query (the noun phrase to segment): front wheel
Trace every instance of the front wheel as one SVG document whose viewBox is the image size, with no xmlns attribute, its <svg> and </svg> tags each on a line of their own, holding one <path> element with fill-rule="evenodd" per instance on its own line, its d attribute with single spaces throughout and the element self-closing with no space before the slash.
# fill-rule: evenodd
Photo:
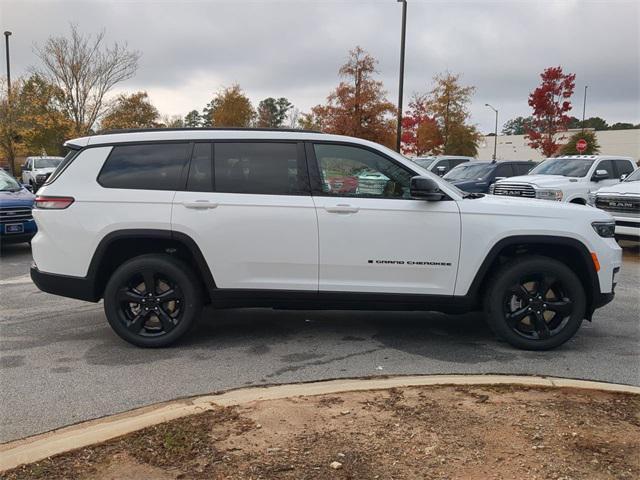
<svg viewBox="0 0 640 480">
<path fill-rule="evenodd" d="M 202 305 L 202 296 L 200 287 L 192 270 L 184 263 L 167 255 L 150 254 L 136 257 L 126 262 L 115 271 L 109 280 L 104 295 L 104 308 L 109 324 L 119 336 L 130 343 L 142 347 L 163 347 L 172 344 L 185 334 L 198 318 Z"/>
<path fill-rule="evenodd" d="M 511 261 L 503 266 L 492 278 L 485 301 L 485 309 L 489 325 L 495 333 L 517 348 L 532 350 L 545 350 L 557 347 L 572 338 L 579 328 L 584 318 L 586 310 L 586 296 L 581 282 L 574 272 L 566 265 L 556 260 L 546 257 L 532 255 Z"/>
</svg>

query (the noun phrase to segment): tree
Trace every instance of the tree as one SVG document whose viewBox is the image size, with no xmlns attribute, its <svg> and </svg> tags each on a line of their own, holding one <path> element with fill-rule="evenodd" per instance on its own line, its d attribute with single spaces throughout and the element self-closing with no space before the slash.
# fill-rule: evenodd
<svg viewBox="0 0 640 480">
<path fill-rule="evenodd" d="M 160 116 L 158 110 L 150 103 L 147 92 L 141 91 L 130 95 L 122 94 L 118 96 L 108 114 L 106 114 L 101 122 L 101 130 L 107 130 L 137 128 L 150 128 L 157 127 Z"/>
<path fill-rule="evenodd" d="M 303 116 L 302 124 L 313 125 L 328 133 L 348 135 L 366 139 L 391 146 L 395 141 L 395 124 L 391 117 L 395 112 L 395 107 L 387 98 L 382 82 L 375 79 L 377 60 L 360 47 L 350 50 L 348 61 L 339 70 L 339 76 L 343 79 L 334 91 L 329 94 L 325 105 L 318 105 L 312 108 L 310 114 Z"/>
<path fill-rule="evenodd" d="M 609 126 L 605 120 L 599 117 L 591 117 L 584 120 L 584 126 L 582 120 L 572 116 L 570 117 L 569 128 L 575 129 L 578 128 L 588 128 L 600 131 L 609 129 Z"/>
<path fill-rule="evenodd" d="M 531 148 L 540 150 L 546 157 L 554 154 L 559 146 L 557 133 L 566 131 L 571 119 L 567 114 L 572 108 L 570 100 L 575 87 L 575 74 L 563 74 L 562 66 L 546 68 L 540 76 L 543 82 L 530 94 L 528 104 L 533 108 L 533 120 L 527 131 L 528 144 Z"/>
<path fill-rule="evenodd" d="M 12 83 L 12 90 L 10 96 L 7 91 L 5 81 L 0 86 L 3 94 L 0 100 L 0 147 L 7 161 L 11 174 L 16 175 L 15 158 L 24 153 L 24 147 L 18 134 L 19 124 L 22 117 L 22 105 L 19 101 L 19 94 L 21 81 L 17 80 Z"/>
<path fill-rule="evenodd" d="M 635 126 L 631 123 L 622 122 L 613 123 L 610 127 L 611 130 L 616 130 L 635 129 L 640 128 L 640 125 L 635 125 Z"/>
<path fill-rule="evenodd" d="M 255 112 L 249 99 L 244 93 L 238 84 L 235 84 L 230 87 L 224 88 L 219 91 L 205 109 L 206 120 L 202 120 L 205 126 L 224 127 L 250 127 L 255 116 Z"/>
<path fill-rule="evenodd" d="M 435 119 L 428 114 L 428 99 L 426 95 L 415 93 L 409 103 L 409 108 L 402 120 L 402 133 L 401 142 L 403 154 L 414 155 L 420 156 L 429 153 L 433 154 L 439 150 L 442 144 L 442 137 Z"/>
<path fill-rule="evenodd" d="M 435 119 L 431 118 L 419 124 L 416 134 L 416 155 L 423 155 L 427 153 L 429 154 L 436 155 L 441 153 L 444 141 L 442 135 L 441 130 Z"/>
<path fill-rule="evenodd" d="M 524 135 L 527 131 L 533 121 L 533 117 L 526 117 L 518 116 L 506 122 L 503 126 L 501 133 L 505 135 Z"/>
<path fill-rule="evenodd" d="M 293 106 L 286 98 L 282 97 L 276 99 L 272 97 L 268 97 L 260 102 L 257 111 L 257 126 L 261 128 L 281 128 L 283 125 L 289 111 Z"/>
<path fill-rule="evenodd" d="M 73 123 L 73 134 L 79 136 L 87 134 L 105 111 L 105 97 L 115 85 L 133 76 L 136 72 L 140 55 L 137 51 L 128 51 L 126 44 L 115 43 L 111 46 L 106 46 L 104 40 L 105 32 L 101 31 L 94 36 L 79 33 L 77 27 L 72 24 L 70 37 L 50 37 L 43 46 L 36 46 L 35 51 L 42 63 L 42 68 L 38 70 L 39 74 L 46 82 L 56 86 L 61 91 L 61 103 L 64 110 Z"/>
<path fill-rule="evenodd" d="M 184 120 L 182 116 L 178 115 L 165 115 L 167 114 L 161 116 L 159 126 L 163 128 L 184 128 L 185 126 Z"/>
<path fill-rule="evenodd" d="M 202 119 L 200 113 L 196 110 L 191 110 L 184 118 L 184 126 L 190 128 L 197 128 L 202 126 Z"/>
<path fill-rule="evenodd" d="M 561 146 L 557 152 L 561 155 L 576 155 L 580 154 L 589 155 L 595 155 L 599 153 L 600 149 L 595 132 L 586 129 L 584 132 L 577 132 L 570 136 L 566 144 Z M 576 143 L 583 138 L 587 143 L 587 148 L 584 152 L 579 152 L 576 147 Z"/>
</svg>

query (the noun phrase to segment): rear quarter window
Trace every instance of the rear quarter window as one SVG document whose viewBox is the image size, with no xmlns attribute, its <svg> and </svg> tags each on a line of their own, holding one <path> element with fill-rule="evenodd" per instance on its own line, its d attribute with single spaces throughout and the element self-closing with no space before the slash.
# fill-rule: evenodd
<svg viewBox="0 0 640 480">
<path fill-rule="evenodd" d="M 98 177 L 98 182 L 106 188 L 161 190 L 180 190 L 182 182 L 181 178 L 190 152 L 190 143 L 166 143 L 162 144 L 121 145 L 115 146 L 106 161 Z"/>
</svg>

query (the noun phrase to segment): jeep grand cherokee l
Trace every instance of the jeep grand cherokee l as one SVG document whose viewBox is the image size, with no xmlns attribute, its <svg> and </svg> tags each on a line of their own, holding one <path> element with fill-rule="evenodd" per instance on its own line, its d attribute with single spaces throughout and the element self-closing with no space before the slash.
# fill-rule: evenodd
<svg viewBox="0 0 640 480">
<path fill-rule="evenodd" d="M 616 274 L 621 265 L 621 251 L 614 239 L 614 222 L 607 212 L 574 205 L 465 193 L 390 149 L 365 140 L 313 132 L 244 130 L 186 129 L 105 134 L 71 140 L 65 145 L 73 150 L 38 194 L 34 216 L 39 228 L 33 243 L 32 279 L 42 291 L 95 302 L 103 298 L 107 320 L 118 335 L 137 346 L 156 347 L 172 344 L 194 325 L 205 302 L 216 308 L 255 307 L 306 309 L 433 310 L 456 313 L 485 310 L 491 329 L 516 347 L 540 350 L 559 346 L 574 335 L 584 319 L 613 298 Z M 353 187 L 332 189 L 330 178 L 349 178 Z M 382 188 L 370 188 L 372 178 L 386 179 Z"/>
</svg>

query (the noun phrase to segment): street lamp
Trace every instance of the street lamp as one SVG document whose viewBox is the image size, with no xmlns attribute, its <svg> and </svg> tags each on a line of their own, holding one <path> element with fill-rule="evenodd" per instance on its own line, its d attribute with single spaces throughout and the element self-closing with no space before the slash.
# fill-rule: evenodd
<svg viewBox="0 0 640 480">
<path fill-rule="evenodd" d="M 582 123 L 582 134 L 584 134 L 585 123 L 585 119 L 586 103 L 587 93 L 588 85 L 585 85 L 584 90 L 583 108 Z"/>
<path fill-rule="evenodd" d="M 485 106 L 491 108 L 495 113 L 495 120 L 494 141 L 494 145 L 493 160 L 495 163 L 497 156 L 496 157 L 497 150 L 497 144 L 498 122 L 498 110 L 494 108 L 494 107 L 487 103 L 486 102 Z"/>
<path fill-rule="evenodd" d="M 402 128 L 401 121 L 402 123 L 403 94 L 404 72 L 405 50 L 406 24 L 407 0 L 396 0 L 400 3 L 402 3 L 402 18 L 401 41 L 400 66 L 399 79 L 398 109 L 397 112 L 397 136 L 396 149 L 399 153 L 401 150 L 401 136 Z"/>
<path fill-rule="evenodd" d="M 6 63 L 7 79 L 7 83 L 8 97 L 12 96 L 11 95 L 11 88 L 10 65 L 9 42 L 9 36 L 13 33 L 10 31 L 5 31 L 4 34 L 5 38 L 6 52 Z"/>
</svg>

